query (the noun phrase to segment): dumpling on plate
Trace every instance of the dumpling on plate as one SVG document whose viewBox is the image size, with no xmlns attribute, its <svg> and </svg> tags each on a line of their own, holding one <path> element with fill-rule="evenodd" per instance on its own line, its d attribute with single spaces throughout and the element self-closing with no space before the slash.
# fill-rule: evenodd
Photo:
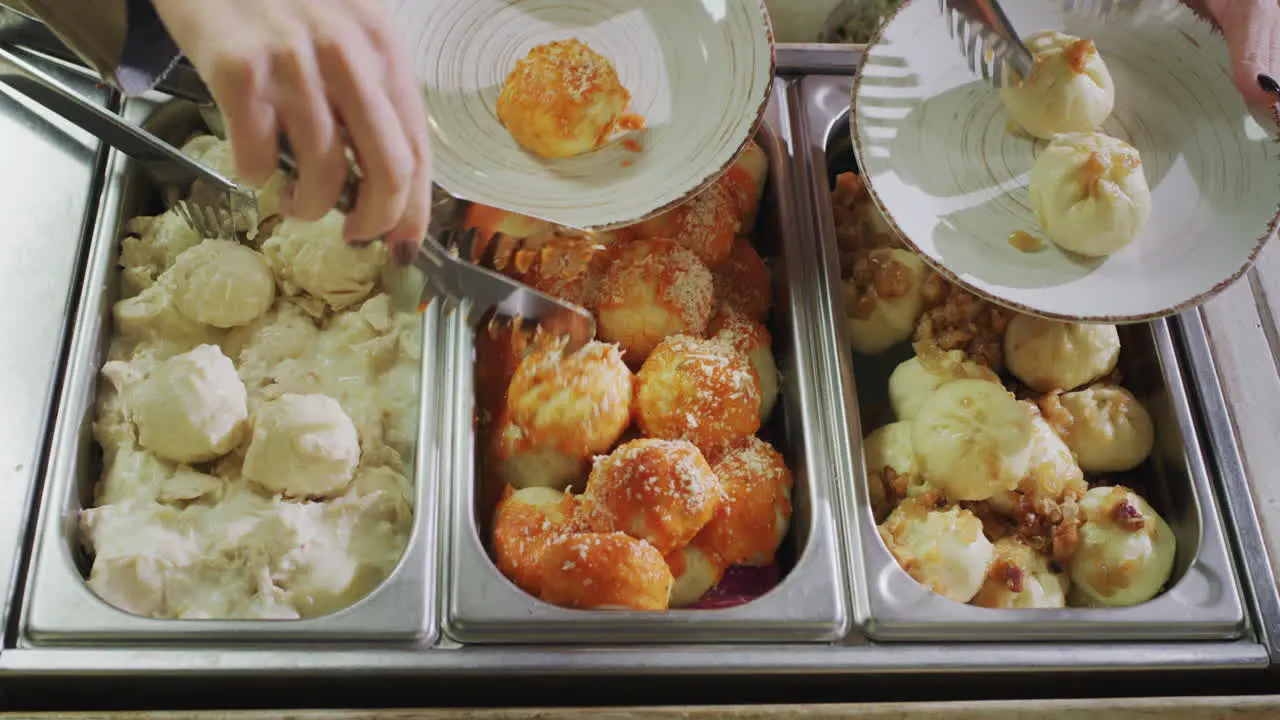
<svg viewBox="0 0 1280 720">
<path fill-rule="evenodd" d="M 1008 113 L 1027 133 L 1041 139 L 1051 140 L 1055 134 L 1093 131 L 1111 115 L 1115 102 L 1115 87 L 1107 66 L 1092 41 L 1053 31 L 1042 31 L 1027 37 L 1024 42 L 1036 59 L 1031 76 L 1025 79 L 1016 75 L 1000 89 L 1000 97 Z"/>
<path fill-rule="evenodd" d="M 1152 213 L 1152 194 L 1143 170 L 1139 151 L 1124 141 L 1096 132 L 1059 135 L 1041 152 L 1032 168 L 1029 192 L 1032 207 L 1043 230 L 1050 240 L 1064 250 L 1088 257 L 1104 257 L 1123 249 L 1142 232 Z"/>
<path fill-rule="evenodd" d="M 496 105 L 497 117 L 519 145 L 530 152 L 545 158 L 564 158 L 584 154 L 604 145 L 610 138 L 630 100 L 630 93 L 622 84 L 611 61 L 580 41 L 572 38 L 536 46 L 518 61 L 503 83 Z"/>
<path fill-rule="evenodd" d="M 1117 366 L 1121 349 L 1117 328 L 1113 325 L 1068 323 L 1018 314 L 1009 322 L 1004 339 L 1004 354 L 1008 369 L 1027 386 L 1039 392 L 1068 391 L 1077 389 L 1111 373 Z"/>
</svg>

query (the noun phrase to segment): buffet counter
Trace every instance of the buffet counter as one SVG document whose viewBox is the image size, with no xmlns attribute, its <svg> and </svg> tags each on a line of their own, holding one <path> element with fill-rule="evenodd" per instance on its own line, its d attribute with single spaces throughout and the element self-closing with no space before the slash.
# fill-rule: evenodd
<svg viewBox="0 0 1280 720">
<path fill-rule="evenodd" d="M 627 629 L 609 620 L 577 621 L 511 593 L 509 584 L 458 574 L 491 572 L 472 522 L 466 427 L 423 412 L 416 526 L 404 572 L 353 612 L 268 630 L 213 622 L 193 635 L 190 621 L 157 623 L 119 612 L 91 595 L 77 573 L 77 512 L 89 499 L 76 458 L 85 450 L 96 368 L 75 366 L 99 352 L 85 341 L 106 294 L 118 224 L 133 192 L 122 159 L 11 96 L 0 93 L 0 145 L 8 162 L 0 206 L 12 227 L 0 250 L 0 288 L 11 310 L 1 318 L 9 340 L 0 448 L 0 570 L 5 600 L 0 651 L 0 706 L 140 706 L 273 707 L 384 705 L 656 704 L 1080 697 L 1256 692 L 1273 684 L 1280 657 L 1280 600 L 1270 548 L 1280 542 L 1280 442 L 1280 377 L 1274 303 L 1280 303 L 1280 250 L 1272 244 L 1249 277 L 1201 309 L 1142 327 L 1132 336 L 1159 372 L 1174 440 L 1163 461 L 1182 468 L 1168 482 L 1170 520 L 1194 550 L 1179 563 L 1179 584 L 1144 610 L 1106 619 L 1098 611 L 1070 608 L 1036 628 L 944 606 L 945 616 L 911 617 L 899 610 L 883 549 L 873 551 L 870 503 L 854 486 L 860 445 L 854 411 L 845 412 L 856 377 L 834 325 L 839 277 L 831 204 L 832 179 L 848 167 L 847 96 L 856 50 L 795 44 L 778 49 L 779 76 L 761 143 L 775 162 L 772 221 L 779 229 L 776 251 L 788 277 L 788 344 L 803 370 L 783 392 L 790 446 L 804 458 L 806 477 L 797 486 L 798 557 L 777 592 L 704 623 L 678 612 Z M 446 308 L 426 314 L 423 379 L 432 405 L 455 407 L 474 380 L 461 368 L 472 351 L 466 329 Z M 151 98 L 123 110 L 134 121 L 146 119 L 165 98 Z M 77 85 L 104 102 L 118 103 L 80 76 Z M 974 717 L 1019 717 L 1012 705 L 1004 715 L 989 707 Z M 957 705 L 933 709 L 938 716 L 963 717 Z M 716 717 L 763 717 L 764 711 L 741 711 Z"/>
</svg>

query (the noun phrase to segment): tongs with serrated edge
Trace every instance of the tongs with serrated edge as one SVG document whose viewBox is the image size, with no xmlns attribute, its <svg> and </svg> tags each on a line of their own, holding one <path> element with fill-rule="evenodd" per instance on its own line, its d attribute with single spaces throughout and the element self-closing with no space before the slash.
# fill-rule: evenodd
<svg viewBox="0 0 1280 720">
<path fill-rule="evenodd" d="M 1034 57 L 1018 35 L 998 0 L 939 0 L 939 7 L 945 18 L 949 35 L 958 39 L 970 69 L 998 88 L 1010 81 L 1005 75 L 1007 69 L 1024 78 L 1029 77 L 1034 67 Z"/>
</svg>

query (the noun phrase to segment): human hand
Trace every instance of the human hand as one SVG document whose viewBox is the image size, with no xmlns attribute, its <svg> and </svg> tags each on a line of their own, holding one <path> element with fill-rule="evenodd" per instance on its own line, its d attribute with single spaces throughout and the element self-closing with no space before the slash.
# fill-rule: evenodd
<svg viewBox="0 0 1280 720">
<path fill-rule="evenodd" d="M 430 214 L 431 188 L 429 144 L 423 102 L 405 51 L 380 0 L 152 0 L 170 35 L 205 79 L 225 118 L 238 172 L 247 183 L 263 184 L 277 168 L 279 131 L 287 135 L 298 167 L 297 180 L 285 189 L 282 205 L 286 213 L 304 220 L 317 220 L 335 206 L 348 169 L 345 148 L 349 141 L 363 176 L 357 204 L 347 218 L 344 230 L 349 242 L 367 241 L 382 235 L 397 262 L 410 263 L 426 232 Z"/>
<path fill-rule="evenodd" d="M 1280 76 L 1280 4 L 1275 0 L 1192 0 L 1189 5 L 1206 15 L 1221 29 L 1229 49 L 1233 81 L 1248 103 L 1256 109 L 1270 109 L 1275 107 L 1278 97 L 1260 87 L 1259 75 Z"/>
</svg>

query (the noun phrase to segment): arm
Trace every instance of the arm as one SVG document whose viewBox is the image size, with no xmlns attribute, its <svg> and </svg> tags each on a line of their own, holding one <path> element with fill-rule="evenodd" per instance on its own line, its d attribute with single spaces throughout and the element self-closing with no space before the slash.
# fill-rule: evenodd
<svg viewBox="0 0 1280 720">
<path fill-rule="evenodd" d="M 0 0 L 0 4 L 36 17 L 45 23 L 78 55 L 101 75 L 131 96 L 148 91 L 174 66 L 180 57 L 179 50 L 165 30 L 149 0 Z"/>
</svg>

